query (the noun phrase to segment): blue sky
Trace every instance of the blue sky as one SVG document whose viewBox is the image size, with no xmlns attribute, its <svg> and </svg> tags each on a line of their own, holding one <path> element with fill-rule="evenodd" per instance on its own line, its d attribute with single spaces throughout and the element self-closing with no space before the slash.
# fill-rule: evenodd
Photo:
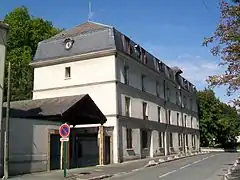
<svg viewBox="0 0 240 180">
<path fill-rule="evenodd" d="M 214 31 L 219 18 L 218 0 L 190 0 L 172 1 L 154 0 L 150 1 L 128 0 L 123 0 L 119 1 L 113 0 L 91 0 L 92 8 L 92 20 L 114 26 L 120 31 L 129 36 L 135 41 L 169 65 L 177 65 L 184 71 L 183 76 L 195 84 L 199 90 L 206 86 L 205 80 L 206 76 L 222 72 L 222 68 L 218 66 L 219 59 L 211 56 L 208 48 L 200 46 L 204 37 L 211 35 Z M 88 0 L 70 0 L 66 1 L 48 0 L 35 1 L 31 0 L 2 0 L 0 8 L 0 19 L 3 19 L 4 15 L 19 6 L 24 5 L 28 8 L 31 15 L 37 16 L 52 21 L 55 26 L 62 28 L 70 28 L 87 21 L 88 15 Z M 216 95 L 223 101 L 227 102 L 229 98 L 225 94 L 225 88 L 216 88 Z"/>
</svg>

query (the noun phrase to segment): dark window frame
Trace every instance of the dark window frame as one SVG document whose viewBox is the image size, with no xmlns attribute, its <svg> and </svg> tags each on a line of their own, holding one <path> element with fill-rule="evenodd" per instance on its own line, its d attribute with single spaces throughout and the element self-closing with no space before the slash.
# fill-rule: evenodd
<svg viewBox="0 0 240 180">
<path fill-rule="evenodd" d="M 127 146 L 127 149 L 132 149 L 133 148 L 132 143 L 132 129 L 128 128 L 126 130 Z"/>
<path fill-rule="evenodd" d="M 71 67 L 69 66 L 67 67 L 65 67 L 65 78 L 71 78 Z"/>
<path fill-rule="evenodd" d="M 129 84 L 129 67 L 125 65 L 124 68 L 123 77 L 124 75 L 124 84 L 130 85 Z"/>
<path fill-rule="evenodd" d="M 131 103 L 131 98 L 126 96 L 125 97 L 125 116 L 126 116 L 130 117 L 130 113 Z"/>
<path fill-rule="evenodd" d="M 141 146 L 142 144 L 142 149 L 145 149 L 149 147 L 147 147 L 148 145 L 148 131 L 146 130 L 142 130 L 142 131 L 141 135 L 142 133 L 141 139 L 141 143 L 142 141 Z"/>
</svg>

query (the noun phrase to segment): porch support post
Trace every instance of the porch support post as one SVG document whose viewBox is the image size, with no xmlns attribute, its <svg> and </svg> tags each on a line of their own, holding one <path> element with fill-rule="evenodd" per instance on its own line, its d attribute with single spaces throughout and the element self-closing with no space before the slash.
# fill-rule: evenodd
<svg viewBox="0 0 240 180">
<path fill-rule="evenodd" d="M 99 136 L 99 165 L 104 165 L 104 157 L 105 153 L 104 148 L 105 150 L 104 145 L 104 126 L 101 124 L 99 127 L 98 138 Z"/>
</svg>

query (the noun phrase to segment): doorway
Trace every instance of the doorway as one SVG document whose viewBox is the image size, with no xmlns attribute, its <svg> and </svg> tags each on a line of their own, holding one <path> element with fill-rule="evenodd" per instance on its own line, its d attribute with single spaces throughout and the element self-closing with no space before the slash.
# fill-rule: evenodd
<svg viewBox="0 0 240 180">
<path fill-rule="evenodd" d="M 60 169 L 61 153 L 61 148 L 60 135 L 58 134 L 50 134 L 50 170 L 53 170 Z"/>
<path fill-rule="evenodd" d="M 105 136 L 105 157 L 104 162 L 105 160 L 104 164 L 110 164 L 111 162 L 111 147 L 110 149 L 111 141 L 111 137 L 109 136 Z"/>
</svg>

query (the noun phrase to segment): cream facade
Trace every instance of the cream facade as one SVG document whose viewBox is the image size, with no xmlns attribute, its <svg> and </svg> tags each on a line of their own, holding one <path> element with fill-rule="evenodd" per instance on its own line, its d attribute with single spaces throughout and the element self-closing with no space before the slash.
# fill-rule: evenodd
<svg viewBox="0 0 240 180">
<path fill-rule="evenodd" d="M 89 94 L 93 100 L 108 119 L 104 126 L 113 128 L 113 136 L 112 145 L 113 153 L 112 162 L 116 163 L 128 160 L 178 153 L 185 153 L 189 151 L 199 151 L 199 131 L 198 108 L 196 98 L 196 90 L 194 86 L 175 71 L 154 57 L 138 45 L 112 27 L 95 23 L 86 23 L 75 28 L 77 32 L 76 38 L 67 31 L 63 38 L 58 36 L 40 43 L 35 58 L 31 64 L 34 68 L 34 80 L 33 99 L 41 99 L 55 97 L 68 96 L 82 94 Z M 71 50 L 64 52 L 64 47 L 57 45 L 55 51 L 51 52 L 47 47 L 52 44 L 60 44 L 65 39 L 75 40 Z M 104 38 L 108 40 L 99 42 L 96 38 Z M 96 30 L 88 33 L 90 27 Z M 59 54 L 65 54 L 60 57 Z M 48 57 L 44 56 L 48 53 Z"/>
</svg>

